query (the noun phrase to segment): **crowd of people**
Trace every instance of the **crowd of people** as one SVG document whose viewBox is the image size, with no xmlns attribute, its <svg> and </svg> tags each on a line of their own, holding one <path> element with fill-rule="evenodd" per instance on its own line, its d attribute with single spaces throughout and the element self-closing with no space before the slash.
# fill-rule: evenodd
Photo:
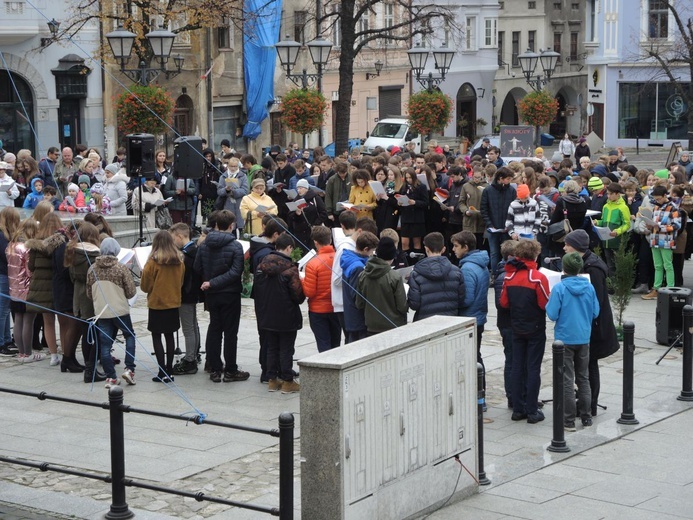
<svg viewBox="0 0 693 520">
<path fill-rule="evenodd" d="M 8 152 L 0 163 L 0 289 L 7 296 L 0 301 L 0 352 L 28 363 L 44 358 L 37 350 L 36 323 L 41 322 L 51 363 L 71 372 L 84 372 L 84 381 L 105 380 L 108 387 L 119 383 L 110 349 L 118 329 L 124 333 L 127 346 L 122 380 L 135 384 L 135 341 L 127 301 L 135 295 L 130 272 L 116 261 L 119 248 L 103 215 L 127 214 L 128 203 L 145 214 L 148 229 L 160 227 L 156 213 L 166 206 L 172 220 L 154 236 L 152 253 L 142 271 L 141 283 L 149 308 L 148 325 L 160 371 L 153 380 L 170 383 L 176 375 L 197 374 L 201 339 L 196 313 L 201 302 L 211 318 L 205 341 L 206 369 L 212 382 L 245 381 L 250 375 L 236 364 L 242 293 L 250 278 L 257 320 L 261 380 L 271 391 L 296 392 L 300 389 L 292 363 L 297 331 L 303 326 L 302 303 L 308 301 L 308 322 L 320 352 L 407 324 L 408 310 L 415 310 L 414 321 L 435 315 L 470 316 L 476 319 L 478 360 L 483 364 L 481 345 L 488 312 L 488 290 L 494 287 L 505 357 L 505 390 L 513 420 L 542 421 L 538 399 L 540 367 L 546 340 L 546 316 L 557 321 L 556 336 L 568 344 L 571 369 L 565 372 L 579 387 L 578 409 L 566 407 L 566 429 L 573 426 L 577 413 L 586 427 L 597 412 L 599 389 L 598 361 L 619 349 L 609 299 L 619 251 L 632 251 L 637 258 L 632 291 L 654 300 L 659 289 L 682 284 L 683 259 L 690 256 L 687 215 L 693 205 L 690 188 L 693 165 L 687 152 L 664 170 L 652 171 L 631 166 L 621 149 L 593 160 L 583 138 L 575 145 L 566 137 L 550 160 L 537 148 L 535 156 L 505 164 L 498 149 L 484 143 L 468 155 L 456 154 L 429 140 L 426 154 L 415 153 L 413 144 L 364 156 L 357 148 L 334 160 L 318 148 L 300 151 L 293 142 L 284 150 L 274 145 L 259 164 L 253 155 L 236 153 L 225 140 L 218 160 L 213 150 L 203 148 L 204 166 L 198 181 L 175 179 L 163 151 L 156 153 L 156 175 L 145 180 L 140 194 L 126 174 L 124 150 L 107 166 L 94 150 L 51 149 L 40 162 L 20 152 L 13 166 Z M 550 291 L 541 265 L 565 272 L 567 278 Z M 52 210 L 86 213 L 84 221 L 64 226 Z M 173 333 L 182 326 L 186 352 L 175 364 Z M 96 316 L 100 332 L 96 341 L 85 334 L 87 320 Z M 15 206 L 35 208 L 32 216 L 21 222 Z M 296 260 L 312 250 L 314 255 L 299 272 Z M 55 320 L 57 316 L 63 357 L 58 356 Z M 84 366 L 74 356 L 81 338 Z M 249 256 L 246 260 L 240 240 L 250 241 Z M 202 219 L 199 239 L 196 230 L 198 209 Z M 587 291 L 580 272 L 591 275 Z M 105 373 L 95 370 L 98 357 Z"/>
</svg>

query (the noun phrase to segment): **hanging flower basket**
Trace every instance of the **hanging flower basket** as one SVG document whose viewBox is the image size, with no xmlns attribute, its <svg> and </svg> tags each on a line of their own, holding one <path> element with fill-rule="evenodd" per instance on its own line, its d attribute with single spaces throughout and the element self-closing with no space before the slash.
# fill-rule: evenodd
<svg viewBox="0 0 693 520">
<path fill-rule="evenodd" d="M 149 86 L 133 85 L 128 92 L 124 92 L 117 98 L 116 105 L 119 134 L 148 133 L 156 135 L 166 132 L 172 121 L 172 117 L 175 106 L 175 102 L 170 94 L 159 86 Z"/>
<path fill-rule="evenodd" d="M 285 125 L 292 131 L 301 134 L 308 134 L 319 129 L 323 125 L 327 108 L 327 101 L 325 97 L 315 89 L 292 89 L 287 94 L 282 97 L 282 105 L 283 109 L 282 118 Z"/>
<path fill-rule="evenodd" d="M 429 134 L 437 130 L 441 130 L 450 122 L 452 115 L 452 101 L 450 97 L 439 91 L 435 91 L 431 92 L 424 90 L 414 94 L 409 98 L 408 107 L 409 120 L 412 128 L 422 134 Z"/>
<path fill-rule="evenodd" d="M 528 94 L 517 103 L 518 112 L 521 120 L 532 126 L 544 126 L 549 124 L 554 121 L 559 107 L 558 103 L 554 97 L 546 91 L 534 92 Z"/>
</svg>

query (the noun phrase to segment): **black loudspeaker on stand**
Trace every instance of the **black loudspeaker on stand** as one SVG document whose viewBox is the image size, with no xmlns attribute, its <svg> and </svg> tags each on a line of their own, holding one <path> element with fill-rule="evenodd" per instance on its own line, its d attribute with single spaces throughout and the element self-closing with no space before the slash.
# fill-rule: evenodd
<svg viewBox="0 0 693 520">
<path fill-rule="evenodd" d="M 202 141 L 201 137 L 195 136 L 183 136 L 174 140 L 174 150 L 173 173 L 177 179 L 184 179 L 184 192 L 186 192 L 188 187 L 187 182 L 188 179 L 198 179 L 202 177 L 203 169 L 204 157 L 202 153 Z M 188 204 L 188 195 L 185 193 L 185 199 L 184 215 L 187 215 Z"/>
<path fill-rule="evenodd" d="M 659 359 L 656 363 L 658 365 L 662 360 L 673 348 L 682 346 L 683 330 L 683 307 L 691 304 L 693 298 L 691 289 L 679 287 L 666 287 L 658 290 L 658 294 L 656 314 L 656 342 L 663 345 L 668 345 L 669 347 Z"/>
<path fill-rule="evenodd" d="M 126 136 L 127 161 L 126 161 L 128 176 L 133 177 L 137 177 L 137 185 L 140 208 L 137 208 L 138 212 L 139 236 L 133 247 L 139 244 L 146 245 L 146 241 L 143 232 L 143 223 L 144 215 L 142 197 L 142 179 L 149 179 L 154 178 L 155 172 L 155 158 L 154 151 L 155 139 L 152 134 L 130 134 Z"/>
</svg>

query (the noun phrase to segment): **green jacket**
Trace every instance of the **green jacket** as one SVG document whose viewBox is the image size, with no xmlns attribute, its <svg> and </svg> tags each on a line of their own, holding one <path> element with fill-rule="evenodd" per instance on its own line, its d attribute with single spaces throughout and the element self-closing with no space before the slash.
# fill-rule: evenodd
<svg viewBox="0 0 693 520">
<path fill-rule="evenodd" d="M 607 227 L 612 230 L 616 231 L 618 236 L 610 240 L 604 241 L 604 247 L 608 249 L 618 249 L 622 235 L 628 233 L 631 225 L 630 212 L 624 199 L 620 196 L 617 202 L 607 201 L 602 210 L 602 218 L 597 221 L 599 226 L 603 227 Z"/>
<path fill-rule="evenodd" d="M 371 257 L 366 264 L 365 268 L 358 278 L 358 292 L 355 299 L 356 308 L 364 310 L 367 331 L 373 333 L 379 333 L 407 324 L 407 300 L 402 277 L 392 269 L 389 263 L 377 257 Z"/>
</svg>

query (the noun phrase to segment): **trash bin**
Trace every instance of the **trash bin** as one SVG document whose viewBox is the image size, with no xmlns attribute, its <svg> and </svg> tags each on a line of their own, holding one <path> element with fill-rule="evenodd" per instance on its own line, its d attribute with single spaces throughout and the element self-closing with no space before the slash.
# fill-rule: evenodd
<svg viewBox="0 0 693 520">
<path fill-rule="evenodd" d="M 693 301 L 691 289 L 681 287 L 668 287 L 659 289 L 657 298 L 656 319 L 656 342 L 663 345 L 670 345 L 678 340 L 683 328 L 682 308 Z"/>
<path fill-rule="evenodd" d="M 541 137 L 541 146 L 552 146 L 555 138 L 551 135 L 546 133 L 542 133 L 540 137 Z"/>
</svg>

